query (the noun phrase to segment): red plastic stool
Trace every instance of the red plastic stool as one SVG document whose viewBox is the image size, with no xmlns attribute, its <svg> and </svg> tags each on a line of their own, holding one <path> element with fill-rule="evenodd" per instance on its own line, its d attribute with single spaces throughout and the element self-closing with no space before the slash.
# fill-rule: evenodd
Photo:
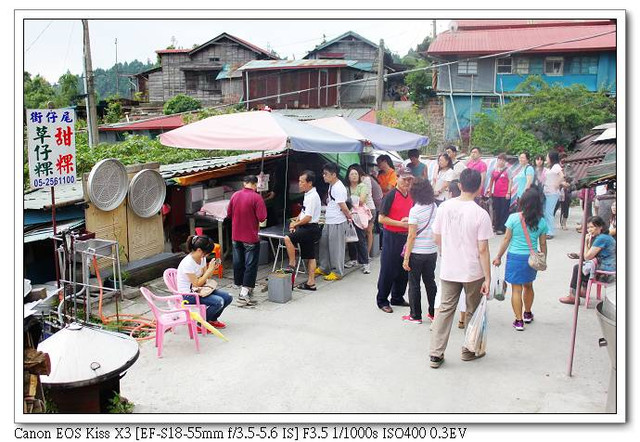
<svg viewBox="0 0 640 442">
<path fill-rule="evenodd" d="M 601 295 L 602 287 L 607 288 L 611 282 L 601 281 L 596 279 L 598 275 L 609 276 L 615 276 L 617 272 L 613 271 L 596 270 L 594 277 L 589 279 L 586 292 L 586 298 L 585 307 L 589 309 L 589 304 L 591 289 L 593 285 L 597 285 L 597 300 L 601 300 Z"/>
<path fill-rule="evenodd" d="M 223 274 L 224 270 L 222 263 L 221 252 L 221 248 L 220 244 L 216 243 L 214 243 L 214 247 L 213 252 L 216 258 L 220 260 L 220 264 L 218 268 L 218 276 L 221 280 L 223 278 Z M 199 227 L 196 227 L 195 230 L 196 235 L 202 236 L 203 234 L 203 228 Z"/>
</svg>

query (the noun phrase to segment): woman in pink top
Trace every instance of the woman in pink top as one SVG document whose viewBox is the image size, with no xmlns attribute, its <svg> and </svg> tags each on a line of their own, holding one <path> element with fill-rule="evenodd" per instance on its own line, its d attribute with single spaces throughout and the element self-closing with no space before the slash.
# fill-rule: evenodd
<svg viewBox="0 0 640 442">
<path fill-rule="evenodd" d="M 484 196 L 485 185 L 486 181 L 487 167 L 486 163 L 481 159 L 481 150 L 477 147 L 473 147 L 470 152 L 471 157 L 466 166 L 471 169 L 478 171 L 481 175 L 481 184 L 479 197 Z"/>
<path fill-rule="evenodd" d="M 506 230 L 505 223 L 509 214 L 510 192 L 510 182 L 506 160 L 506 154 L 502 153 L 498 155 L 495 169 L 492 172 L 490 182 L 488 188 L 488 196 L 492 197 L 493 213 L 493 224 L 494 232 L 499 235 L 504 234 Z"/>
</svg>

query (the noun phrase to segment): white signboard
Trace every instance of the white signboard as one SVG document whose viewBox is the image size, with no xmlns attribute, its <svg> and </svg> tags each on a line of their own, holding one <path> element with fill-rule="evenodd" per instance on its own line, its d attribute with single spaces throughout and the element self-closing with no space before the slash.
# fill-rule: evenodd
<svg viewBox="0 0 640 442">
<path fill-rule="evenodd" d="M 75 111 L 71 109 L 37 109 L 26 111 L 30 186 L 34 188 L 53 187 L 75 183 L 76 173 L 75 124 Z"/>
</svg>

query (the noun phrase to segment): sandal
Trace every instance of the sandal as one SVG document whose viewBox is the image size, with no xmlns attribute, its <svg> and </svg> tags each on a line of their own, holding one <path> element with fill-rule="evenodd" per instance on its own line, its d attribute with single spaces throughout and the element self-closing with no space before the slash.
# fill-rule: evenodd
<svg viewBox="0 0 640 442">
<path fill-rule="evenodd" d="M 458 324 L 458 328 L 460 329 L 464 329 L 465 327 L 465 323 L 463 321 L 459 321 Z"/>
<path fill-rule="evenodd" d="M 297 288 L 302 290 L 315 291 L 317 290 L 316 285 L 310 285 L 306 282 L 305 282 L 298 285 Z"/>
<path fill-rule="evenodd" d="M 579 255 L 578 254 L 574 252 L 569 252 L 571 253 L 567 253 L 567 256 L 571 259 L 579 259 Z"/>
</svg>

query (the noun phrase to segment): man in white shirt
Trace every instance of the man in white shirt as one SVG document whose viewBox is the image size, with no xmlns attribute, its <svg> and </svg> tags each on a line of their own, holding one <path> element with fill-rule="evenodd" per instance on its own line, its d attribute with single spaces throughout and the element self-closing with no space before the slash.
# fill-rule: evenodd
<svg viewBox="0 0 640 442">
<path fill-rule="evenodd" d="M 314 185 L 316 176 L 313 171 L 306 170 L 299 176 L 299 189 L 304 192 L 303 208 L 297 219 L 291 222 L 289 228 L 290 233 L 285 236 L 284 240 L 289 260 L 289 264 L 285 271 L 289 273 L 295 272 L 295 245 L 299 243 L 301 258 L 307 261 L 308 280 L 298 286 L 299 289 L 316 291 L 315 278 L 316 261 L 315 254 L 315 244 L 320 237 L 320 229 L 318 223 L 321 213 L 321 201 Z"/>
<path fill-rule="evenodd" d="M 338 166 L 332 163 L 327 163 L 323 168 L 323 179 L 329 185 L 325 218 L 325 224 L 322 230 L 319 248 L 319 265 L 315 270 L 316 275 L 325 275 L 324 280 L 333 281 L 341 279 L 344 274 L 345 242 L 347 230 L 352 220 L 351 214 L 346 204 L 348 196 L 346 188 L 338 177 Z"/>
<path fill-rule="evenodd" d="M 477 170 L 466 169 L 461 172 L 460 183 L 463 192 L 459 197 L 451 199 L 440 205 L 433 223 L 436 244 L 439 246 L 441 258 L 440 272 L 441 288 L 441 304 L 432 327 L 430 350 L 430 367 L 437 368 L 442 364 L 457 306 L 463 287 L 466 295 L 466 310 L 467 318 L 471 317 L 480 302 L 482 295 L 488 295 L 491 277 L 488 240 L 493 236 L 492 226 L 488 213 L 475 203 L 474 199 L 480 192 L 481 175 Z M 462 346 L 461 360 L 470 361 L 481 357 L 485 354 L 476 354 Z"/>
</svg>

